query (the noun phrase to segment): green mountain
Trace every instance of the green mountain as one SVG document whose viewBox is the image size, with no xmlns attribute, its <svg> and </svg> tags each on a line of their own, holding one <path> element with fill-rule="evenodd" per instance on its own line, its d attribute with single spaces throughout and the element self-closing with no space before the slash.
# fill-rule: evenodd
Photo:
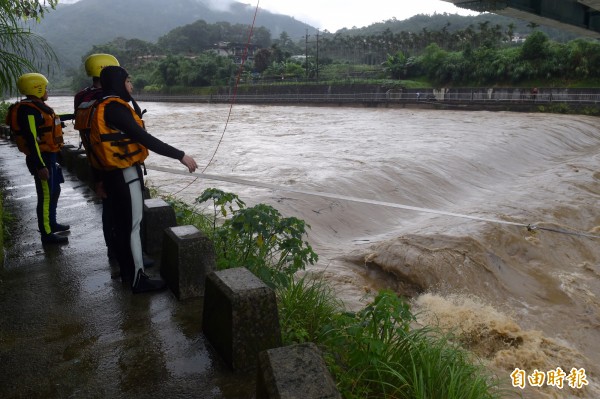
<svg viewBox="0 0 600 399">
<path fill-rule="evenodd" d="M 201 0 L 82 0 L 73 4 L 58 5 L 56 9 L 48 13 L 42 21 L 30 25 L 32 31 L 44 37 L 53 48 L 59 57 L 62 69 L 80 67 L 82 55 L 89 51 L 93 45 L 107 43 L 118 37 L 129 39 L 135 38 L 155 43 L 157 39 L 175 28 L 201 20 L 208 23 L 227 22 L 234 24 L 252 24 L 256 10 L 254 6 L 235 2 L 226 10 L 219 10 L 210 7 Z M 255 21 L 255 27 L 263 26 L 271 32 L 271 38 L 277 38 L 284 30 L 294 41 L 306 34 L 306 29 L 316 29 L 289 16 L 271 13 L 260 8 Z"/>
<path fill-rule="evenodd" d="M 527 21 L 489 13 L 484 13 L 474 16 L 462 16 L 458 14 L 439 13 L 435 13 L 431 15 L 423 14 L 419 14 L 404 20 L 391 19 L 383 22 L 379 22 L 362 28 L 352 29 L 343 28 L 335 33 L 344 36 L 367 35 L 371 35 L 380 33 L 388 30 L 393 33 L 406 32 L 438 31 L 444 30 L 451 32 L 468 29 L 470 27 L 475 30 L 484 29 L 493 29 L 496 25 L 500 26 L 502 31 L 506 31 L 508 27 L 512 25 L 513 33 L 519 36 L 528 35 L 534 30 L 539 30 L 547 34 L 552 40 L 560 42 L 565 42 L 579 37 L 579 35 L 563 30 L 544 26 L 534 26 Z"/>
</svg>

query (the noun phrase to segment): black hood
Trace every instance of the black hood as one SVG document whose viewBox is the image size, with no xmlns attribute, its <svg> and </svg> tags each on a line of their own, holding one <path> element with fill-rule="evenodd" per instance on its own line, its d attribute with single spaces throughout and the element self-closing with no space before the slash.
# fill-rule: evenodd
<svg viewBox="0 0 600 399">
<path fill-rule="evenodd" d="M 125 83 L 126 79 L 129 75 L 125 69 L 119 66 L 107 66 L 102 69 L 100 76 L 100 80 L 102 87 L 103 95 L 116 95 L 127 102 L 131 101 L 132 99 L 126 88 Z"/>
</svg>

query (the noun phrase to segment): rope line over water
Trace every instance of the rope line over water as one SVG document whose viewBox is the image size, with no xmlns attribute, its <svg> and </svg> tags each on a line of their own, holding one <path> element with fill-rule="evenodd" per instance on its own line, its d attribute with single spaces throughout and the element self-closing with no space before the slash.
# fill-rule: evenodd
<svg viewBox="0 0 600 399">
<path fill-rule="evenodd" d="M 440 215 L 472 220 L 525 228 L 529 231 L 533 232 L 539 230 L 594 239 L 600 239 L 600 235 L 596 235 L 574 230 L 560 229 L 540 226 L 535 224 L 530 224 L 475 216 L 445 211 L 390 202 L 376 200 L 318 191 L 313 191 L 275 185 L 267 183 L 253 181 L 230 176 L 215 175 L 195 172 L 190 174 L 196 177 L 193 182 L 200 178 L 231 183 L 277 191 L 281 191 L 318 197 L 387 207 Z M 158 171 L 166 173 L 190 176 L 189 172 L 156 166 L 146 166 L 147 169 Z"/>
<path fill-rule="evenodd" d="M 233 107 L 236 100 L 238 87 L 243 70 L 246 61 L 251 40 L 259 8 L 260 0 L 258 0 L 255 10 L 252 23 L 249 27 L 247 40 L 237 74 L 232 97 L 230 103 L 229 111 L 227 117 L 221 136 L 210 159 L 201 172 L 205 172 L 207 168 L 211 165 L 223 140 L 231 118 Z M 197 180 L 194 180 L 174 194 L 177 194 L 184 190 L 195 182 Z"/>
</svg>

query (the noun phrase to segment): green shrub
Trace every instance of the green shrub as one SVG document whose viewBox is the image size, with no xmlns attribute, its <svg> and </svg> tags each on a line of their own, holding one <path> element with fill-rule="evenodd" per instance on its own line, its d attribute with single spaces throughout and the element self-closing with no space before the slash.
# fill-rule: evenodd
<svg viewBox="0 0 600 399">
<path fill-rule="evenodd" d="M 1 102 L 0 103 L 0 124 L 4 124 L 7 112 L 10 105 L 11 104 L 3 101 Z"/>
<path fill-rule="evenodd" d="M 304 221 L 293 217 L 284 218 L 278 211 L 269 205 L 259 204 L 249 208 L 245 208 L 245 203 L 239 199 L 237 195 L 229 193 L 216 189 L 208 189 L 195 200 L 198 204 L 213 200 L 214 220 L 213 241 L 217 255 L 217 269 L 224 269 L 243 266 L 247 268 L 272 288 L 289 284 L 295 273 L 300 270 L 304 270 L 307 264 L 313 264 L 317 261 L 318 257 L 308 242 L 304 240 L 307 226 Z M 217 225 L 216 221 L 219 215 L 226 218 L 221 225 Z M 234 202 L 237 208 L 233 207 Z"/>
</svg>

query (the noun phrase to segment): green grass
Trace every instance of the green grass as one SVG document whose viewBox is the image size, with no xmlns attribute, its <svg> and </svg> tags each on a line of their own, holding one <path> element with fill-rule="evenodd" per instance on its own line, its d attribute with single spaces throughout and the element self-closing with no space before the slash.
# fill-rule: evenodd
<svg viewBox="0 0 600 399">
<path fill-rule="evenodd" d="M 282 334 L 282 340 L 285 345 L 306 342 L 321 342 L 325 331 L 324 326 L 328 325 L 336 316 L 344 311 L 343 303 L 337 299 L 335 293 L 324 280 L 306 276 L 293 280 L 289 285 L 280 287 L 276 291 Z"/>
</svg>

